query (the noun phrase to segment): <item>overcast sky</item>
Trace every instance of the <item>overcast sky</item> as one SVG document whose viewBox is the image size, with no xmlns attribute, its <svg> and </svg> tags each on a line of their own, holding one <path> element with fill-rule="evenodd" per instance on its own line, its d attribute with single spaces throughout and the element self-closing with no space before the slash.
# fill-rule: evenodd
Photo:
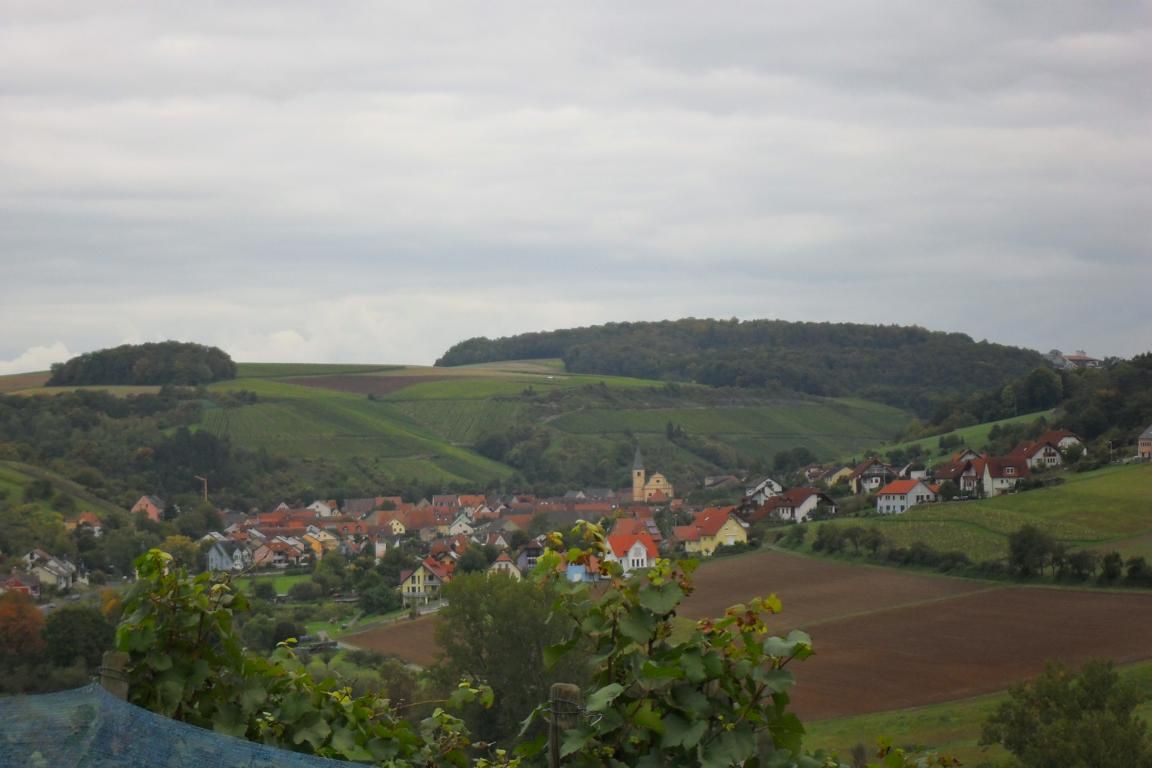
<svg viewBox="0 0 1152 768">
<path fill-rule="evenodd" d="M 1035 1 L 614 2 L 337 2 L 160 2 L 0 0 L 0 373 L 41 369 L 91 348 L 172 338 L 219 345 L 239 361 L 430 362 L 457 340 L 606 322 L 693 316 L 913 324 L 1026 347 L 1129 356 L 1152 349 L 1152 2 Z"/>
</svg>

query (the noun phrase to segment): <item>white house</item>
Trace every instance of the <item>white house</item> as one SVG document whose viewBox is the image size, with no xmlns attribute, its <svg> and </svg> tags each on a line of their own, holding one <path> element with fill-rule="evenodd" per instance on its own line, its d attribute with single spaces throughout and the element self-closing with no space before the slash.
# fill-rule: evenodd
<svg viewBox="0 0 1152 768">
<path fill-rule="evenodd" d="M 625 576 L 633 571 L 650 567 L 659 555 L 657 546 L 651 536 L 644 532 L 636 533 L 614 534 L 607 537 L 608 550 L 604 559 L 620 563 Z"/>
<path fill-rule="evenodd" d="M 983 485 L 983 494 L 988 497 L 1004 494 L 1014 490 L 1018 482 L 1022 479 L 1031 475 L 1028 462 L 1022 457 L 1010 456 L 1008 457 L 990 457 L 984 462 Z"/>
<path fill-rule="evenodd" d="M 891 481 L 878 491 L 876 499 L 876 512 L 882 514 L 900 514 L 919 504 L 933 503 L 939 500 L 938 493 L 938 487 L 928 485 L 921 480 L 913 479 Z"/>
<path fill-rule="evenodd" d="M 771 478 L 766 478 L 748 489 L 745 494 L 745 498 L 758 506 L 763 504 L 769 498 L 781 495 L 783 492 L 783 487 Z"/>
</svg>

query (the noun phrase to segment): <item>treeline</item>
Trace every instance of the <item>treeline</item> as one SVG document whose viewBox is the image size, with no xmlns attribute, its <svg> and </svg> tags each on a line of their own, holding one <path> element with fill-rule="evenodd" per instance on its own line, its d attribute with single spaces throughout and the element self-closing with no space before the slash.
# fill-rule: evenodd
<svg viewBox="0 0 1152 768">
<path fill-rule="evenodd" d="M 1100 585 L 1145 587 L 1152 586 L 1152 567 L 1144 557 L 1131 557 L 1126 560 L 1116 551 L 1101 553 L 1091 550 L 1070 548 L 1036 526 L 1026 525 L 1009 535 L 1007 557 L 974 562 L 963 551 L 941 550 L 919 540 L 907 546 L 896 543 L 878 527 L 850 526 L 822 524 L 816 528 L 811 551 L 831 555 L 850 555 L 887 565 L 928 568 L 947 573 L 985 578 L 1048 578 L 1060 582 L 1083 583 L 1095 579 Z M 806 526 L 794 525 L 777 534 L 777 542 L 782 546 L 794 549 L 803 546 L 809 530 Z"/>
<path fill-rule="evenodd" d="M 1088 440 L 1100 438 L 1115 440 L 1118 446 L 1130 442 L 1133 436 L 1152 422 L 1152 353 L 1146 353 L 1127 360 L 1110 360 L 1103 368 L 1055 371 L 1045 367 L 1036 369 L 999 387 L 950 399 L 940 404 L 929 421 L 909 433 L 908 439 L 949 431 L 966 426 L 1004 419 L 1020 414 L 1055 408 L 1059 410 L 1055 422 Z"/>
<path fill-rule="evenodd" d="M 105 385 L 200 385 L 236 377 L 236 365 L 228 354 L 218 348 L 192 343 L 166 341 L 159 343 L 121 346 L 82 354 L 65 362 L 52 365 L 48 386 Z"/>
<path fill-rule="evenodd" d="M 809 323 L 768 320 L 740 321 L 689 318 L 675 321 L 618 323 L 492 339 L 477 337 L 454 345 L 435 364 L 441 367 L 511 359 L 561 358 L 570 372 L 697 382 L 712 386 L 783 390 L 820 396 L 856 396 L 880 401 L 930 416 L 944 400 L 1003 385 L 1044 364 L 1038 352 L 984 342 L 975 342 L 966 334 L 935 332 L 918 327 L 886 326 L 839 323 Z"/>
</svg>

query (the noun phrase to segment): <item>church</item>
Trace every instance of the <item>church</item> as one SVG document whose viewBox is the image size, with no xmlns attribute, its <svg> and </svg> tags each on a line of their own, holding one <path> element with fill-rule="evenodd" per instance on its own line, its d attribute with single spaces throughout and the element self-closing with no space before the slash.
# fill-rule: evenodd
<svg viewBox="0 0 1152 768">
<path fill-rule="evenodd" d="M 657 502 L 671 500 L 674 494 L 673 487 L 663 474 L 654 472 L 649 478 L 646 474 L 643 459 L 639 446 L 637 446 L 632 471 L 632 496 L 634 502 Z"/>
</svg>

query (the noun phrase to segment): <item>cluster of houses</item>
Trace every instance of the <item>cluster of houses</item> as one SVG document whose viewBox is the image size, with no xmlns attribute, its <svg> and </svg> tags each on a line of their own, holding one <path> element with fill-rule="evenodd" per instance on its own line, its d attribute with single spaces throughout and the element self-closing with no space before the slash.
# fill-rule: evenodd
<svg viewBox="0 0 1152 768">
<path fill-rule="evenodd" d="M 994 496 L 1012 491 L 1038 470 L 1060 466 L 1071 447 L 1085 448 L 1078 435 L 1055 429 L 1017 447 L 1003 457 L 964 450 L 937 467 L 891 466 L 873 457 L 853 467 L 809 467 L 803 472 L 808 485 L 786 489 L 770 477 L 741 488 L 744 496 L 738 504 L 693 510 L 673 496 L 672 484 L 660 473 L 648 475 L 637 451 L 630 489 L 590 488 L 547 499 L 529 495 L 442 494 L 413 503 L 391 496 L 316 501 L 301 508 L 282 503 L 269 511 L 253 513 L 222 512 L 224 527 L 202 538 L 208 570 L 221 571 L 307 567 L 334 551 L 350 558 L 367 554 L 378 560 L 395 546 L 419 553 L 413 568 L 403 573 L 399 589 L 406 604 L 434 602 L 456 570 L 456 564 L 469 547 L 489 547 L 499 552 L 489 571 L 519 578 L 534 566 L 544 550 L 542 531 L 568 529 L 579 520 L 607 521 L 605 560 L 618 562 L 625 573 L 649 567 L 657 557 L 669 554 L 710 557 L 723 547 L 748 543 L 749 530 L 758 523 L 805 522 L 835 517 L 838 505 L 829 488 L 842 483 L 854 494 L 873 496 L 877 514 L 900 514 L 915 506 L 940 500 L 941 483 L 951 482 L 959 496 Z M 0 590 L 16 589 L 38 596 L 43 585 L 66 591 L 79 579 L 76 566 L 39 549 L 27 554 L 21 571 L 0 582 Z M 601 563 L 595 560 L 562 565 L 570 581 L 594 581 L 600 577 Z M 166 507 L 164 500 L 146 494 L 130 510 L 160 521 Z M 71 523 L 101 535 L 101 519 L 86 511 Z M 1140 454 L 1152 458 L 1152 426 L 1139 437 Z M 661 529 L 654 516 L 665 509 L 679 524 Z M 736 477 L 710 478 L 714 487 L 740 483 Z"/>
<path fill-rule="evenodd" d="M 877 459 L 869 459 L 845 474 L 845 479 L 854 493 L 875 494 L 875 512 L 882 514 L 899 514 L 916 505 L 940 501 L 941 484 L 951 481 L 960 497 L 991 497 L 1015 491 L 1019 483 L 1032 477 L 1036 472 L 1056 468 L 1063 464 L 1068 451 L 1074 447 L 1082 452 L 1086 451 L 1082 440 L 1074 433 L 1064 430 L 1050 430 L 1034 440 L 1021 443 L 1005 456 L 993 456 L 967 449 L 953 455 L 948 462 L 929 468 L 915 466 L 893 467 Z"/>
</svg>

